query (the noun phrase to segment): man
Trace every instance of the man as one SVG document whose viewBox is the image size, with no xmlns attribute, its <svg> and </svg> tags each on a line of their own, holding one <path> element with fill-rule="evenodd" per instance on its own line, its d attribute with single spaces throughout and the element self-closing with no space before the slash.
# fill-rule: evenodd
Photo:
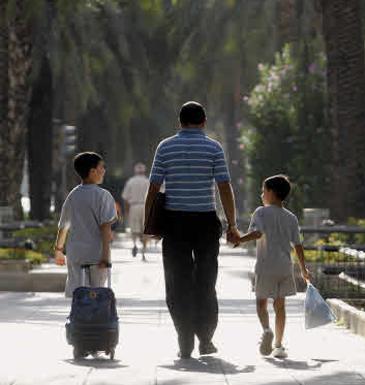
<svg viewBox="0 0 365 385">
<path fill-rule="evenodd" d="M 194 336 L 198 336 L 200 354 L 211 354 L 217 351 L 212 341 L 218 319 L 218 305 L 215 287 L 218 267 L 219 242 L 222 232 L 222 226 L 216 214 L 215 195 L 215 181 L 217 185 L 228 224 L 227 239 L 233 243 L 238 243 L 240 235 L 236 227 L 236 219 L 234 198 L 223 150 L 220 143 L 208 137 L 204 132 L 206 121 L 205 109 L 199 103 L 191 101 L 183 105 L 180 112 L 181 129 L 178 134 L 162 141 L 156 151 L 150 178 L 150 184 L 146 200 L 145 213 L 147 218 L 153 202 L 163 182 L 165 182 L 166 201 L 166 220 L 162 246 L 166 293 L 166 301 L 178 335 L 179 351 L 178 356 L 189 359 L 194 348 Z"/>
<path fill-rule="evenodd" d="M 147 240 L 143 233 L 144 225 L 144 202 L 150 180 L 145 176 L 146 170 L 144 163 L 137 163 L 134 168 L 135 175 L 127 181 L 121 196 L 125 202 L 125 208 L 126 216 L 128 216 L 128 220 L 131 231 L 133 243 L 132 254 L 134 258 L 138 254 L 137 239 L 141 241 L 143 246 L 142 251 L 142 260 L 146 262 L 145 256 L 146 242 Z"/>
</svg>

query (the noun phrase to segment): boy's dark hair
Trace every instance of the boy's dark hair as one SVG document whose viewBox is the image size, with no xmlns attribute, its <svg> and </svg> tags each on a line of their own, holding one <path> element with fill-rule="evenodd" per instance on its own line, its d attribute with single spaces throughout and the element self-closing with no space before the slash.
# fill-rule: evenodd
<svg viewBox="0 0 365 385">
<path fill-rule="evenodd" d="M 275 175 L 267 178 L 264 182 L 264 186 L 265 186 L 267 190 L 272 190 L 278 198 L 282 201 L 286 199 L 290 192 L 291 188 L 291 184 L 288 177 L 280 174 L 281 175 Z"/>
<path fill-rule="evenodd" d="M 88 176 L 91 169 L 97 167 L 100 161 L 104 160 L 103 159 L 100 155 L 94 152 L 83 152 L 78 154 L 74 157 L 73 164 L 76 172 L 80 177 L 82 179 L 86 179 Z"/>
<path fill-rule="evenodd" d="M 182 126 L 186 126 L 190 124 L 195 125 L 199 125 L 205 122 L 206 118 L 206 114 L 204 109 L 202 105 L 200 103 L 193 101 L 188 101 L 182 105 L 179 115 L 179 119 Z"/>
</svg>

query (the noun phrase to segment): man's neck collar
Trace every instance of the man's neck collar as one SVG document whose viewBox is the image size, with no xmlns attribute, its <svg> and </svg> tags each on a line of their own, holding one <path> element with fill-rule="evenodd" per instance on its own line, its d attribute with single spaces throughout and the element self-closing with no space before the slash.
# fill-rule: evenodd
<svg viewBox="0 0 365 385">
<path fill-rule="evenodd" d="M 196 134 L 205 135 L 204 129 L 203 128 L 193 127 L 182 127 L 180 132 L 182 133 L 191 134 Z"/>
</svg>

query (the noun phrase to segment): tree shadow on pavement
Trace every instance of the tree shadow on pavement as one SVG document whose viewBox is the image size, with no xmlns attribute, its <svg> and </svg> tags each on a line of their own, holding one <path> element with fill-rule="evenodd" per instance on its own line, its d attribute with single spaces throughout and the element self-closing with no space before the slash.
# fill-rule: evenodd
<svg viewBox="0 0 365 385">
<path fill-rule="evenodd" d="M 215 374 L 232 374 L 247 373 L 251 373 L 255 371 L 255 365 L 250 365 L 243 367 L 233 364 L 220 358 L 214 357 L 201 357 L 198 359 L 183 359 L 175 360 L 173 365 L 158 365 L 162 368 L 184 372 L 203 372 Z"/>
<path fill-rule="evenodd" d="M 90 359 L 84 358 L 86 359 L 73 360 L 75 359 L 66 359 L 62 361 L 64 362 L 73 365 L 78 366 L 95 368 L 96 369 L 110 369 L 123 368 L 127 368 L 130 366 L 121 364 L 121 361 L 116 359 L 115 360 L 111 360 L 105 357 L 99 357 L 101 358 Z"/>
<path fill-rule="evenodd" d="M 336 362 L 339 360 L 328 360 L 314 359 L 307 361 L 300 361 L 289 359 L 277 359 L 269 357 L 263 359 L 267 362 L 279 368 L 287 369 L 300 370 L 315 370 L 321 368 L 323 364 L 327 363 Z"/>
</svg>

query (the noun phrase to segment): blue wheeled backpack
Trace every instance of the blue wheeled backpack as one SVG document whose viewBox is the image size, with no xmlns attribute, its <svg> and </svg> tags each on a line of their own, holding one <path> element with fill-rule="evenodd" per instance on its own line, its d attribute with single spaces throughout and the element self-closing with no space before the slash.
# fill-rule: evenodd
<svg viewBox="0 0 365 385">
<path fill-rule="evenodd" d="M 114 359 L 115 349 L 118 343 L 119 335 L 119 325 L 116 307 L 116 302 L 114 294 L 111 288 L 111 263 L 108 267 L 108 287 L 99 287 L 95 288 L 82 286 L 74 290 L 72 301 L 71 311 L 66 323 L 66 336 L 68 343 L 74 347 L 74 359 L 78 359 L 103 350 L 112 359 Z M 85 285 L 85 271 L 95 264 L 86 264 L 81 266 L 83 273 L 83 285 Z"/>
</svg>

